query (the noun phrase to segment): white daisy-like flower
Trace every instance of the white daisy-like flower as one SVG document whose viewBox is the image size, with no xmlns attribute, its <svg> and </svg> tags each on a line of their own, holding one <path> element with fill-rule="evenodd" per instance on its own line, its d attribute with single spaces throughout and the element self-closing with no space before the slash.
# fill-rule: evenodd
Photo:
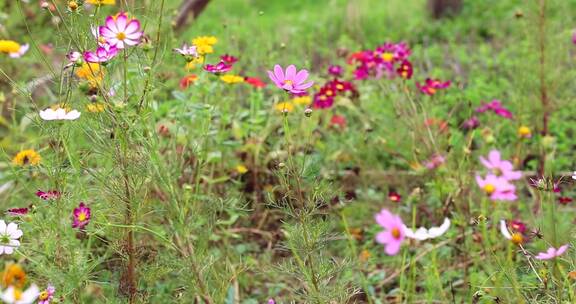
<svg viewBox="0 0 576 304">
<path fill-rule="evenodd" d="M 5 254 L 12 254 L 16 248 L 20 246 L 19 238 L 23 235 L 22 231 L 18 229 L 18 225 L 15 223 L 9 223 L 7 226 L 4 220 L 0 220 L 0 255 Z"/>
<path fill-rule="evenodd" d="M 19 289 L 17 289 L 12 286 L 8 287 L 0 296 L 0 297 L 5 303 L 12 304 L 31 304 L 35 302 L 39 295 L 40 291 L 38 287 L 33 283 L 28 289 L 23 292 Z"/>
<path fill-rule="evenodd" d="M 64 109 L 60 108 L 55 109 L 49 108 L 48 109 L 40 111 L 39 114 L 42 119 L 47 121 L 56 120 L 75 120 L 79 118 L 81 114 L 80 112 L 76 110 L 72 110 L 68 112 Z"/>
<path fill-rule="evenodd" d="M 435 238 L 440 236 L 444 234 L 449 228 L 451 223 L 449 219 L 445 218 L 441 226 L 437 227 L 432 227 L 427 229 L 423 227 L 419 228 L 415 231 L 405 226 L 404 225 L 404 230 L 406 237 L 422 241 L 425 240 Z"/>
</svg>

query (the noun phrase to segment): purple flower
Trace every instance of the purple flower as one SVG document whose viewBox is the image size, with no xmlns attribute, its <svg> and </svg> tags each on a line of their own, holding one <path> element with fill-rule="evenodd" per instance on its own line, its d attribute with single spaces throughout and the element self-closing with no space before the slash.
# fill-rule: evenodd
<svg viewBox="0 0 576 304">
<path fill-rule="evenodd" d="M 238 58 L 228 54 L 227 54 L 220 56 L 221 61 L 225 62 L 227 64 L 232 65 L 238 61 Z"/>
<path fill-rule="evenodd" d="M 91 209 L 88 207 L 82 202 L 81 202 L 78 207 L 73 210 L 73 222 L 72 227 L 75 228 L 83 229 L 87 224 L 88 226 L 91 216 Z"/>
<path fill-rule="evenodd" d="M 35 195 L 43 200 L 54 200 L 58 199 L 61 195 L 61 194 L 59 191 L 55 190 L 50 190 L 45 192 L 40 190 L 38 190 Z"/>
<path fill-rule="evenodd" d="M 47 288 L 43 291 L 39 293 L 38 298 L 38 304 L 48 304 L 53 300 L 55 292 L 55 288 L 53 285 L 49 284 L 48 284 Z"/>
<path fill-rule="evenodd" d="M 480 124 L 479 120 L 477 116 L 472 116 L 471 118 L 467 120 L 462 124 L 462 128 L 465 129 L 473 129 L 477 128 Z"/>
<path fill-rule="evenodd" d="M 492 201 L 502 200 L 503 201 L 513 201 L 517 199 L 515 191 L 516 189 L 514 185 L 510 183 L 506 178 L 490 174 L 483 178 L 479 176 L 476 176 L 476 180 L 479 187 L 489 196 Z"/>
<path fill-rule="evenodd" d="M 399 252 L 402 242 L 405 237 L 404 224 L 401 218 L 397 215 L 393 214 L 386 209 L 382 209 L 380 212 L 375 215 L 375 219 L 378 224 L 384 228 L 384 231 L 380 232 L 376 235 L 376 242 L 380 243 L 385 245 L 385 253 L 389 255 L 395 255 Z"/>
<path fill-rule="evenodd" d="M 493 111 L 495 114 L 508 119 L 512 119 L 513 118 L 513 114 L 507 109 L 502 106 L 502 102 L 498 100 L 494 100 L 488 103 L 482 103 L 481 106 L 476 109 L 477 114 L 478 113 L 482 113 L 488 111 Z"/>
<path fill-rule="evenodd" d="M 493 150 L 489 152 L 488 159 L 481 156 L 480 160 L 485 167 L 486 168 L 492 171 L 494 175 L 503 177 L 507 180 L 518 180 L 522 177 L 522 173 L 519 171 L 514 171 L 512 163 L 510 161 L 502 160 L 500 152 L 497 150 Z"/>
<path fill-rule="evenodd" d="M 430 159 L 425 165 L 427 168 L 431 170 L 436 168 L 443 164 L 445 161 L 445 157 L 439 154 L 434 154 Z"/>
<path fill-rule="evenodd" d="M 341 77 L 343 72 L 343 68 L 341 66 L 337 65 L 330 65 L 328 69 L 328 73 L 333 76 L 336 77 Z"/>
<path fill-rule="evenodd" d="M 143 34 L 140 30 L 141 26 L 139 20 L 135 19 L 128 20 L 127 16 L 123 11 L 115 18 L 112 16 L 107 16 L 105 26 L 99 26 L 99 32 L 100 36 L 106 39 L 107 43 L 120 49 L 123 49 L 127 46 L 131 46 L 138 45 Z"/>
<path fill-rule="evenodd" d="M 298 94 L 303 93 L 314 84 L 312 81 L 305 83 L 309 75 L 308 71 L 304 69 L 297 72 L 297 68 L 293 65 L 289 65 L 284 73 L 283 68 L 279 65 L 274 65 L 274 71 L 267 71 L 270 78 L 276 85 L 278 87 L 290 93 L 294 94 Z"/>
<path fill-rule="evenodd" d="M 543 260 L 547 260 L 552 259 L 561 255 L 568 249 L 569 245 L 570 244 L 566 244 L 562 246 L 561 246 L 557 249 L 553 247 L 551 247 L 545 252 L 541 252 L 537 255 L 535 257 L 536 259 Z"/>
<path fill-rule="evenodd" d="M 29 208 L 25 207 L 23 208 L 12 208 L 7 210 L 6 213 L 11 216 L 22 216 L 28 214 L 29 210 Z"/>
<path fill-rule="evenodd" d="M 220 61 L 218 64 L 214 65 L 210 64 L 206 64 L 204 67 L 204 70 L 211 73 L 218 74 L 225 73 L 231 70 L 233 65 L 227 64 L 223 61 Z"/>
<path fill-rule="evenodd" d="M 115 57 L 118 53 L 118 49 L 116 46 L 112 46 L 105 44 L 107 45 L 99 46 L 96 51 L 97 52 L 85 52 L 84 55 L 84 59 L 88 62 L 97 63 L 101 63 L 106 62 L 110 60 Z"/>
<path fill-rule="evenodd" d="M 269 299 L 267 303 L 270 304 L 275 304 L 276 303 L 274 299 Z"/>
</svg>

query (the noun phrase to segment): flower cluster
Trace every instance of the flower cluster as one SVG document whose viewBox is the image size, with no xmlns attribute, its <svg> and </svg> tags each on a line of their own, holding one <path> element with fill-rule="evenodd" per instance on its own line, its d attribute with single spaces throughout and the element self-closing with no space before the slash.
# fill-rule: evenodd
<svg viewBox="0 0 576 304">
<path fill-rule="evenodd" d="M 348 96 L 354 98 L 358 96 L 358 92 L 355 87 L 351 82 L 339 80 L 340 79 L 334 79 L 329 81 L 321 87 L 319 91 L 314 95 L 313 101 L 313 107 L 319 109 L 323 109 L 332 107 L 334 103 L 337 96 Z"/>
<path fill-rule="evenodd" d="M 413 72 L 412 65 L 408 59 L 411 54 L 411 50 L 406 43 L 393 43 L 387 42 L 373 50 L 367 50 L 355 53 L 349 57 L 348 62 L 350 64 L 356 65 L 354 76 L 356 80 L 364 80 L 372 77 L 379 78 L 385 75 L 389 77 L 399 76 L 406 79 L 410 79 Z"/>
<path fill-rule="evenodd" d="M 27 276 L 22 267 L 18 264 L 11 263 L 6 265 L 4 270 L 0 275 L 1 279 L 0 284 L 5 290 L 0 293 L 0 298 L 4 303 L 21 304 L 32 304 L 38 299 L 38 304 L 49 304 L 53 298 L 56 289 L 51 285 L 48 285 L 48 288 L 44 291 L 42 293 L 36 284 L 32 284 L 25 290 L 23 290 L 27 282 Z"/>
<path fill-rule="evenodd" d="M 489 152 L 488 159 L 480 156 L 480 160 L 484 167 L 490 171 L 484 178 L 478 175 L 476 177 L 477 185 L 489 196 L 492 201 L 496 201 L 500 200 L 505 201 L 513 201 L 517 199 L 516 188 L 510 181 L 518 180 L 522 177 L 522 173 L 519 171 L 514 171 L 512 163 L 506 160 L 502 160 L 500 152 L 496 150 L 493 150 Z"/>
</svg>

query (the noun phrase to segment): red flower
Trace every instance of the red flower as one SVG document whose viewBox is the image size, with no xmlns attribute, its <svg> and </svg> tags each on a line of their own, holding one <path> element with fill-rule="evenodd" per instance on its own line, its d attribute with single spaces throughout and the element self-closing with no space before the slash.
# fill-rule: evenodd
<svg viewBox="0 0 576 304">
<path fill-rule="evenodd" d="M 180 81 L 179 85 L 181 90 L 185 90 L 186 89 L 198 79 L 198 77 L 197 76 L 192 74 L 193 75 L 188 75 L 182 78 Z"/>
<path fill-rule="evenodd" d="M 8 215 L 15 216 L 21 216 L 25 215 L 29 212 L 29 208 L 25 208 L 27 207 L 23 208 L 12 208 L 7 210 L 6 212 Z"/>
<path fill-rule="evenodd" d="M 572 202 L 573 200 L 572 198 L 568 197 L 559 197 L 558 200 L 560 204 L 565 205 L 566 205 Z"/>
<path fill-rule="evenodd" d="M 390 193 L 389 191 L 388 198 L 393 202 L 400 202 L 402 197 L 401 196 L 401 195 L 393 191 L 391 191 Z"/>
<path fill-rule="evenodd" d="M 410 61 L 406 60 L 404 60 L 400 65 L 400 66 L 397 70 L 398 75 L 403 78 L 406 79 L 411 79 L 411 78 L 413 74 L 413 67 Z"/>
<path fill-rule="evenodd" d="M 331 127 L 335 127 L 341 130 L 345 129 L 347 122 L 345 117 L 340 115 L 335 115 L 337 114 L 333 115 L 330 121 L 330 125 Z"/>
<path fill-rule="evenodd" d="M 231 65 L 238 61 L 238 58 L 231 55 L 225 54 L 220 57 L 221 60 L 227 64 Z"/>
<path fill-rule="evenodd" d="M 258 78 L 254 77 L 245 77 L 245 82 L 256 88 L 264 88 L 267 84 Z"/>
</svg>

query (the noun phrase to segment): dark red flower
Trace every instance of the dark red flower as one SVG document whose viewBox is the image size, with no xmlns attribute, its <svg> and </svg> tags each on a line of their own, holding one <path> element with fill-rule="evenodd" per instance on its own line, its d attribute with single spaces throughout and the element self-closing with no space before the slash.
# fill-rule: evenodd
<svg viewBox="0 0 576 304">
<path fill-rule="evenodd" d="M 337 65 L 330 65 L 328 69 L 328 73 L 333 76 L 336 77 L 341 77 L 342 75 L 343 69 L 341 66 Z"/>
<path fill-rule="evenodd" d="M 219 58 L 225 63 L 231 65 L 237 62 L 238 60 L 238 58 L 231 55 L 226 54 L 224 55 L 223 55 Z"/>
<path fill-rule="evenodd" d="M 435 95 L 439 89 L 444 89 L 448 88 L 451 84 L 451 82 L 449 81 L 444 82 L 437 79 L 433 79 L 427 78 L 422 86 L 420 83 L 416 83 L 416 85 L 420 90 L 423 93 L 427 95 Z"/>
<path fill-rule="evenodd" d="M 398 75 L 404 79 L 411 79 L 411 78 L 413 74 L 413 67 L 410 61 L 406 60 L 404 60 L 400 65 L 400 66 L 397 70 Z"/>
<path fill-rule="evenodd" d="M 393 191 L 391 191 L 390 193 L 389 191 L 388 198 L 393 202 L 400 202 L 402 197 L 401 196 L 401 195 Z"/>
<path fill-rule="evenodd" d="M 25 207 L 26 208 L 12 208 L 7 210 L 6 213 L 11 216 L 21 216 L 25 215 L 29 212 L 29 208 Z"/>
<path fill-rule="evenodd" d="M 526 231 L 526 225 L 522 222 L 519 220 L 512 220 L 509 224 L 510 228 L 514 231 L 524 234 Z"/>
<path fill-rule="evenodd" d="M 264 88 L 267 84 L 258 78 L 254 77 L 245 77 L 245 82 L 256 88 Z"/>
<path fill-rule="evenodd" d="M 58 199 L 61 195 L 61 193 L 59 191 L 55 190 L 51 190 L 46 192 L 39 190 L 36 192 L 36 196 L 44 200 L 53 200 Z"/>
<path fill-rule="evenodd" d="M 347 122 L 346 118 L 343 116 L 335 114 L 336 115 L 333 115 L 330 121 L 330 125 L 331 127 L 335 127 L 341 130 L 345 129 Z"/>
<path fill-rule="evenodd" d="M 558 200 L 560 204 L 565 205 L 566 205 L 572 202 L 573 200 L 572 198 L 568 197 L 559 197 Z"/>
</svg>

